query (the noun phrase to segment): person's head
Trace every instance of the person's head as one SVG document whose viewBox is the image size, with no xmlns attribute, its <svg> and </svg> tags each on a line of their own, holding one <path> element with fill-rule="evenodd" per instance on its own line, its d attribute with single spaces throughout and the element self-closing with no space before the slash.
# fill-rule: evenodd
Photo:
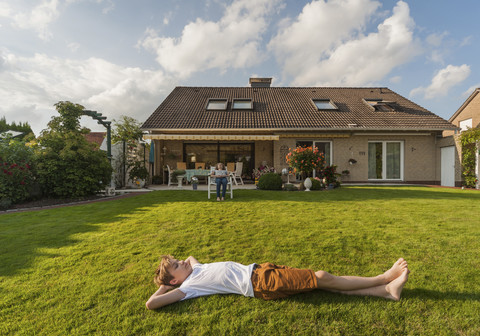
<svg viewBox="0 0 480 336">
<path fill-rule="evenodd" d="M 192 270 L 190 263 L 180 260 L 175 259 L 172 255 L 165 255 L 161 257 L 161 262 L 156 271 L 155 272 L 154 283 L 158 286 L 164 285 L 175 286 L 181 285 L 186 278 L 191 274 Z"/>
<path fill-rule="evenodd" d="M 220 162 L 218 164 L 217 162 L 216 169 L 219 170 L 224 170 L 225 168 L 224 164 Z"/>
</svg>

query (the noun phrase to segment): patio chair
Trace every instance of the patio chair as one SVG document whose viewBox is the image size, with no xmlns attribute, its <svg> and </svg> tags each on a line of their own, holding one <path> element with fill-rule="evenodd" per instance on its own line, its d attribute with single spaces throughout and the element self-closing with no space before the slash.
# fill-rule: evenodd
<svg viewBox="0 0 480 336">
<path fill-rule="evenodd" d="M 172 177 L 173 172 L 169 165 L 167 165 L 168 175 L 168 186 L 170 186 L 172 184 L 178 184 L 178 181 L 173 181 L 172 179 L 173 175 Z"/>
<path fill-rule="evenodd" d="M 229 173 L 233 173 L 235 169 L 235 163 L 233 162 L 228 162 L 227 165 L 227 170 Z"/>
<path fill-rule="evenodd" d="M 199 162 L 195 163 L 195 169 L 203 169 L 204 171 L 205 167 L 205 163 L 203 162 Z M 205 181 L 205 184 L 209 183 L 208 182 L 207 176 L 196 176 L 199 180 L 202 179 Z"/>
<path fill-rule="evenodd" d="M 235 183 L 235 185 L 238 185 L 237 179 L 240 179 L 241 184 L 244 185 L 244 183 L 242 177 L 241 177 L 243 169 L 243 162 L 237 162 L 236 165 L 234 173 L 230 175 Z"/>
<path fill-rule="evenodd" d="M 188 169 L 186 167 L 186 163 L 184 162 L 177 162 L 177 170 L 184 170 Z"/>
<path fill-rule="evenodd" d="M 208 199 L 210 199 L 210 195 L 212 194 L 216 195 L 216 185 L 215 178 L 209 175 L 208 178 L 208 182 L 207 191 Z M 226 195 L 230 193 L 230 198 L 233 199 L 233 188 L 232 177 L 228 175 L 227 180 L 227 186 Z M 213 170 L 215 170 L 214 168 L 213 166 Z M 212 172 L 212 167 L 211 170 Z"/>
</svg>

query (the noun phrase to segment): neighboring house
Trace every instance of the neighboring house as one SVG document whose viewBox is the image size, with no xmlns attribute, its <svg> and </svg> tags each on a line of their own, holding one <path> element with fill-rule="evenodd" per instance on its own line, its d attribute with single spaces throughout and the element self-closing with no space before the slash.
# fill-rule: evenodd
<svg viewBox="0 0 480 336">
<path fill-rule="evenodd" d="M 247 168 L 246 172 L 265 163 L 275 167 L 278 172 L 288 166 L 284 158 L 291 148 L 298 146 L 316 146 L 324 153 L 328 164 L 338 165 L 337 171 L 349 170 L 350 174 L 343 182 L 382 182 L 440 184 L 441 149 L 438 145 L 443 131 L 457 129 L 452 124 L 387 88 L 274 87 L 270 87 L 271 78 L 250 78 L 251 87 L 176 87 L 144 123 L 142 129 L 150 133 L 143 138 L 155 141 L 154 175 L 161 174 L 166 164 L 175 167 L 177 161 L 187 162 L 187 168 L 193 168 L 196 162 L 205 162 L 207 166 L 220 162 L 242 161 Z"/>
<path fill-rule="evenodd" d="M 0 132 L 0 137 L 6 137 L 7 135 L 13 138 L 18 137 L 25 134 L 24 133 L 24 132 L 13 131 L 11 130 L 6 130 L 8 131 Z"/>
<path fill-rule="evenodd" d="M 443 160 L 442 165 L 443 170 L 450 170 L 448 160 L 453 160 L 455 167 L 455 177 L 454 186 L 461 186 L 462 182 L 462 177 L 461 175 L 462 169 L 461 165 L 462 149 L 459 139 L 460 133 L 470 128 L 475 128 L 480 126 L 480 88 L 474 89 L 474 91 L 452 116 L 449 120 L 453 125 L 457 126 L 457 130 L 447 130 L 443 132 L 444 139 L 439 142 L 443 157 L 451 157 L 451 159 Z M 452 185 L 451 177 L 446 176 L 446 182 L 442 182 L 442 185 Z M 478 164 L 477 165 L 477 176 L 480 175 Z M 441 177 L 445 177 L 444 172 Z"/>
<path fill-rule="evenodd" d="M 103 148 L 101 148 L 102 143 L 105 141 L 106 136 L 106 132 L 91 132 L 89 133 L 84 135 L 84 136 L 88 142 L 93 143 L 94 143 L 98 146 L 94 149 L 96 150 L 101 149 L 103 150 Z M 106 152 L 106 147 L 105 150 Z"/>
<path fill-rule="evenodd" d="M 452 116 L 449 121 L 460 129 L 460 131 L 466 130 L 470 128 L 480 127 L 480 88 L 477 88 L 467 99 L 461 106 Z M 444 136 L 454 135 L 454 131 L 448 130 L 443 133 Z"/>
</svg>

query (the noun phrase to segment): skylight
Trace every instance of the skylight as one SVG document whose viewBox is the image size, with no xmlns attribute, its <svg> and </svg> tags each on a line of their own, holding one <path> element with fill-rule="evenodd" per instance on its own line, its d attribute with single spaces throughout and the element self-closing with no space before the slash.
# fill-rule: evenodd
<svg viewBox="0 0 480 336">
<path fill-rule="evenodd" d="M 365 99 L 365 100 L 369 105 L 373 107 L 375 111 L 388 112 L 390 112 L 395 111 L 395 110 L 392 104 L 394 104 L 394 102 L 385 101 L 377 99 Z"/>
<path fill-rule="evenodd" d="M 228 100 L 226 99 L 209 99 L 207 103 L 206 109 L 209 110 L 226 110 L 227 108 Z"/>
<path fill-rule="evenodd" d="M 318 110 L 334 110 L 338 109 L 336 105 L 331 102 L 331 100 L 327 99 L 312 99 L 313 103 L 314 103 Z"/>
<path fill-rule="evenodd" d="M 234 99 L 233 102 L 233 109 L 253 109 L 253 103 L 252 99 Z"/>
</svg>

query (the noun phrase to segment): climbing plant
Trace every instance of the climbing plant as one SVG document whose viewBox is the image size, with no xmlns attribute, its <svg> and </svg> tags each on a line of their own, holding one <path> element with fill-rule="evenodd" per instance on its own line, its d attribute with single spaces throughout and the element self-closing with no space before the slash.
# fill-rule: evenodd
<svg viewBox="0 0 480 336">
<path fill-rule="evenodd" d="M 460 141 L 462 146 L 462 173 L 464 182 L 464 186 L 471 188 L 475 188 L 477 183 L 477 178 L 475 170 L 476 160 L 477 142 L 480 141 L 480 128 L 472 128 L 462 132 L 460 137 Z"/>
</svg>

